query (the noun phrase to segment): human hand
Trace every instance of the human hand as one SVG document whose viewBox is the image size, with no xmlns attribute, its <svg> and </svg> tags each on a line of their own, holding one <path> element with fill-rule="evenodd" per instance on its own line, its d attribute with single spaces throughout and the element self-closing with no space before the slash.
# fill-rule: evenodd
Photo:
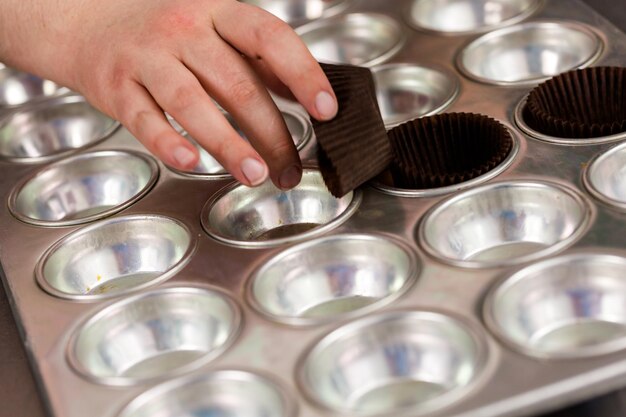
<svg viewBox="0 0 626 417">
<path fill-rule="evenodd" d="M 9 0 L 0 9 L 1 38 L 6 35 L 6 41 L 0 47 L 0 59 L 65 85 L 82 94 L 95 106 L 120 122 L 153 153 L 167 164 L 185 170 L 195 166 L 199 157 L 196 149 L 173 129 L 164 116 L 164 110 L 175 119 L 240 182 L 252 186 L 260 184 L 269 176 L 276 185 L 285 190 L 299 184 L 302 171 L 300 159 L 280 113 L 268 93 L 266 85 L 280 92 L 290 92 L 315 119 L 330 120 L 337 111 L 336 98 L 326 77 L 306 47 L 288 25 L 261 9 L 232 0 L 68 0 L 61 2 L 30 0 Z M 243 140 L 228 123 L 211 98 L 217 102 L 234 117 L 250 142 Z M 31 52 L 26 56 L 19 55 L 25 46 Z M 24 16 L 32 17 L 26 27 Z"/>
</svg>

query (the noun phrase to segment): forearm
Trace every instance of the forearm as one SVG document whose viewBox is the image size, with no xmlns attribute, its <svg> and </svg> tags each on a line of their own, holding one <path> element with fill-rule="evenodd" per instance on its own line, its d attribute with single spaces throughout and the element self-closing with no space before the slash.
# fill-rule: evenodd
<svg viewBox="0 0 626 417">
<path fill-rule="evenodd" d="M 79 20 L 78 11 L 85 0 L 1 0 L 0 5 L 0 61 L 12 67 L 36 74 L 44 78 L 52 79 L 73 88 L 74 81 L 71 68 L 74 64 L 73 37 L 77 36 L 76 27 Z"/>
</svg>

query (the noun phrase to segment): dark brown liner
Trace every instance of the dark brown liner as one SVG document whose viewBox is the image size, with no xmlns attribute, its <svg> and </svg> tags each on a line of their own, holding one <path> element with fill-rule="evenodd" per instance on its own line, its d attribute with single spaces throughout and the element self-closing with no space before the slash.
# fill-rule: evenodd
<svg viewBox="0 0 626 417">
<path fill-rule="evenodd" d="M 326 186 L 335 197 L 341 197 L 377 175 L 388 165 L 392 157 L 391 148 L 377 102 L 373 78 L 370 69 L 346 65 L 321 64 L 332 86 L 338 100 L 339 108 L 337 116 L 332 121 L 322 122 L 311 119 L 318 143 L 318 161 Z"/>
<path fill-rule="evenodd" d="M 483 115 L 468 113 L 448 113 L 413 120 L 400 125 L 388 132 L 394 156 L 388 170 L 379 177 L 379 181 L 398 188 L 411 189 L 426 189 L 443 187 L 464 182 L 481 175 L 493 169 L 505 159 L 512 149 L 513 140 L 507 128 L 496 120 Z"/>
<path fill-rule="evenodd" d="M 552 136 L 566 138 L 591 138 L 618 134 L 626 131 L 626 69 L 621 67 L 594 67 L 567 72 L 554 77 L 534 88 L 529 94 L 522 116 L 528 125 L 538 132 Z"/>
</svg>

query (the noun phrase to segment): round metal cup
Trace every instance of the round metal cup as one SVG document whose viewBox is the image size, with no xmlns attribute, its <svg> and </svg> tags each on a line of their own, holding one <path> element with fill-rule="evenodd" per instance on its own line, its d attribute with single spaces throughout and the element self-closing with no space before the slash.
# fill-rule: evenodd
<svg viewBox="0 0 626 417">
<path fill-rule="evenodd" d="M 350 0 L 291 0 L 287 1 L 283 0 L 242 0 L 246 3 L 251 4 L 264 9 L 277 17 L 293 26 L 297 26 L 307 22 L 325 17 L 329 17 L 342 11 L 350 4 Z"/>
<path fill-rule="evenodd" d="M 400 50 L 405 40 L 406 35 L 400 25 L 390 17 L 372 13 L 354 13 L 317 21 L 300 27 L 296 31 L 317 60 L 322 62 L 368 66 L 374 65 L 384 62 Z"/>
<path fill-rule="evenodd" d="M 238 334 L 241 318 L 238 307 L 223 293 L 198 287 L 177 287 L 156 290 L 136 295 L 111 304 L 89 317 L 73 333 L 68 346 L 67 357 L 73 368 L 84 377 L 95 382 L 110 385 L 128 385 L 171 376 L 197 368 L 225 350 Z"/>
<path fill-rule="evenodd" d="M 453 74 L 446 70 L 410 64 L 386 64 L 372 69 L 375 83 L 378 103 L 385 126 L 389 128 L 415 118 L 432 115 L 440 112 L 452 104 L 459 92 L 459 82 Z"/>
<path fill-rule="evenodd" d="M 193 169 L 187 171 L 170 167 L 173 171 L 186 176 L 218 179 L 233 178 L 221 165 L 218 161 L 203 148 L 199 145 L 197 141 L 186 132 L 175 120 L 170 118 L 170 123 L 188 140 L 198 149 L 200 155 L 200 159 L 198 163 Z M 299 113 L 293 110 L 287 109 L 281 109 L 284 120 L 291 135 L 297 150 L 303 149 L 310 140 L 313 132 L 311 123 Z M 232 116 L 229 113 L 223 112 L 224 115 L 234 129 L 242 138 L 247 139 L 244 133 Z"/>
<path fill-rule="evenodd" d="M 357 208 L 361 200 L 361 194 L 357 189 L 338 199 L 330 194 L 319 171 L 305 168 L 300 184 L 291 190 L 285 191 L 278 189 L 269 181 L 260 186 L 251 188 L 237 183 L 227 186 L 210 199 L 203 208 L 201 220 L 204 230 L 214 238 L 229 245 L 245 247 L 269 247 L 314 237 L 336 227 L 346 221 Z"/>
<path fill-rule="evenodd" d="M 512 164 L 520 149 L 520 143 L 517 135 L 512 128 L 508 128 L 510 134 L 512 139 L 512 147 L 508 155 L 495 167 L 491 170 L 479 176 L 463 182 L 443 187 L 423 189 L 411 189 L 394 187 L 383 183 L 375 179 L 371 184 L 374 188 L 386 194 L 410 198 L 433 197 L 453 193 L 479 185 L 496 177 L 506 170 Z"/>
<path fill-rule="evenodd" d="M 516 124 L 524 133 L 536 139 L 546 142 L 571 146 L 584 145 L 590 145 L 608 143 L 620 141 L 626 139 L 626 132 L 612 135 L 603 136 L 588 138 L 567 138 L 552 136 L 539 132 L 534 129 L 527 124 L 524 118 L 527 97 L 524 97 L 518 104 L 515 109 L 514 116 Z"/>
<path fill-rule="evenodd" d="M 469 390 L 485 366 L 487 354 L 487 347 L 484 336 L 479 329 L 461 320 L 442 313 L 425 311 L 387 313 L 377 316 L 371 316 L 348 324 L 327 335 L 306 354 L 298 374 L 298 381 L 306 395 L 321 407 L 351 415 L 368 416 L 374 415 L 383 416 L 395 415 L 405 412 L 415 416 L 450 404 Z"/>
<path fill-rule="evenodd" d="M 41 162 L 96 143 L 106 138 L 118 127 L 119 123 L 105 116 L 90 105 L 81 96 L 67 96 L 51 100 L 37 106 L 25 108 L 8 114 L 0 119 L 0 158 L 16 162 Z"/>
<path fill-rule="evenodd" d="M 526 267 L 494 286 L 488 294 L 484 306 L 485 321 L 494 334 L 519 351 L 528 355 L 552 358 L 570 358 L 595 356 L 626 348 L 626 257 L 592 253 L 576 253 L 546 260 Z"/>
<path fill-rule="evenodd" d="M 129 151 L 100 151 L 76 155 L 50 165 L 29 176 L 14 188 L 9 198 L 8 206 L 13 215 L 27 223 L 43 226 L 64 226 L 84 223 L 108 216 L 129 206 L 146 194 L 155 183 L 158 177 L 158 166 L 154 159 L 142 153 Z"/>
<path fill-rule="evenodd" d="M 259 374 L 238 370 L 216 370 L 198 376 L 179 378 L 156 386 L 143 393 L 124 408 L 118 417 L 171 417 L 194 416 L 237 417 L 294 417 L 297 413 L 295 403 L 284 387 Z"/>
<path fill-rule="evenodd" d="M 10 68 L 0 63 L 0 108 L 11 108 L 27 104 L 31 104 L 64 94 L 69 93 L 68 89 L 48 80 L 41 79 L 33 75 Z"/>
<path fill-rule="evenodd" d="M 182 223 L 169 217 L 153 215 L 130 215 L 100 221 L 73 232 L 58 241 L 45 252 L 36 267 L 36 277 L 39 284 L 46 292 L 61 298 L 90 301 L 117 296 L 162 282 L 177 273 L 188 261 L 196 246 L 196 240 L 187 227 Z"/>
<path fill-rule="evenodd" d="M 457 65 L 466 76 L 485 83 L 500 85 L 515 85 L 536 83 L 568 70 L 588 66 L 599 57 L 603 49 L 603 42 L 598 34 L 588 26 L 580 23 L 561 21 L 536 21 L 499 29 L 479 37 L 463 48 L 457 57 Z"/>
<path fill-rule="evenodd" d="M 592 219 L 592 206 L 584 197 L 574 190 L 555 183 L 530 181 L 509 181 L 480 186 L 449 198 L 434 206 L 424 217 L 418 228 L 418 239 L 423 248 L 431 255 L 453 265 L 468 267 L 494 267 L 529 261 L 561 250 L 576 241 L 586 230 Z"/>
<path fill-rule="evenodd" d="M 535 12 L 542 4 L 542 0 L 451 0 L 443 2 L 439 0 L 413 0 L 407 19 L 409 24 L 418 29 L 441 34 L 457 35 L 489 31 L 499 27 L 516 23 L 528 17 Z"/>
<path fill-rule="evenodd" d="M 416 256 L 406 244 L 386 236 L 347 234 L 320 238 L 291 247 L 271 259 L 253 274 L 249 283 L 248 298 L 255 308 L 270 319 L 291 324 L 313 324 L 364 313 L 388 303 L 400 296 L 415 280 L 419 269 Z"/>
<path fill-rule="evenodd" d="M 589 192 L 602 202 L 622 210 L 626 210 L 626 143 L 614 147 L 596 156 L 587 167 L 583 177 L 583 181 Z"/>
</svg>

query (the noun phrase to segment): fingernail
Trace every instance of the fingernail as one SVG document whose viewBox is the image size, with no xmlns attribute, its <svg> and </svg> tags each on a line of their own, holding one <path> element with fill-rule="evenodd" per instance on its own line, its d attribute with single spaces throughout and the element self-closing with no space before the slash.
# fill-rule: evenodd
<svg viewBox="0 0 626 417">
<path fill-rule="evenodd" d="M 176 162 L 182 167 L 188 168 L 195 160 L 195 156 L 194 153 L 185 147 L 177 147 L 174 151 L 173 155 Z"/>
<path fill-rule="evenodd" d="M 241 164 L 241 168 L 244 175 L 253 186 L 259 185 L 266 180 L 267 174 L 267 170 L 264 164 L 257 160 L 253 158 L 245 158 Z"/>
<path fill-rule="evenodd" d="M 324 91 L 318 93 L 315 100 L 315 104 L 318 112 L 323 120 L 329 120 L 335 117 L 338 110 L 337 102 L 328 92 Z"/>
<path fill-rule="evenodd" d="M 283 171 L 279 178 L 279 183 L 282 189 L 290 189 L 296 186 L 300 183 L 302 171 L 300 167 L 296 165 L 293 165 Z"/>
</svg>

